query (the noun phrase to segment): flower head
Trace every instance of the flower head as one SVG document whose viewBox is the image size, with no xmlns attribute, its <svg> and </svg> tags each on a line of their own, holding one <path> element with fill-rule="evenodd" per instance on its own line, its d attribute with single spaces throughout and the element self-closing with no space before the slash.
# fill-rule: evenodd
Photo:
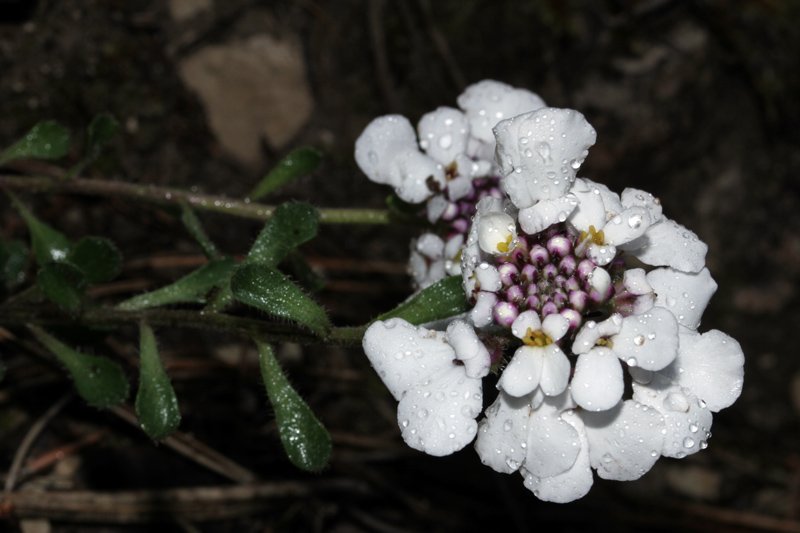
<svg viewBox="0 0 800 533">
<path fill-rule="evenodd" d="M 481 340 L 507 348 L 493 368 L 498 375 L 498 396 L 475 426 L 475 405 L 469 403 L 470 422 L 461 421 L 450 446 L 415 446 L 408 434 L 410 415 L 400 417 L 402 434 L 411 445 L 434 454 L 460 449 L 477 433 L 475 448 L 483 463 L 502 473 L 520 472 L 525 486 L 541 499 L 563 503 L 584 496 L 593 483 L 593 470 L 605 479 L 634 480 L 646 473 L 661 456 L 681 458 L 707 447 L 713 413 L 732 404 L 742 391 L 744 354 L 736 341 L 720 331 L 698 332 L 702 314 L 717 286 L 705 264 L 706 246 L 694 233 L 666 217 L 657 197 L 633 187 L 617 194 L 600 183 L 576 176 L 596 133 L 581 114 L 572 110 L 542 108 L 506 118 L 494 126 L 499 186 L 506 194 L 475 197 L 474 216 L 460 252 L 460 272 L 470 309 L 465 320 L 453 321 L 445 334 L 406 325 L 402 336 L 375 341 L 374 324 L 365 338 L 365 350 L 380 374 L 387 354 L 412 342 L 426 353 L 440 353 L 413 372 L 414 379 L 402 381 L 405 371 L 381 374 L 407 414 L 403 402 L 424 405 L 414 390 L 444 384 L 457 394 L 480 389 L 481 378 L 495 361 Z M 440 257 L 454 265 L 444 240 L 422 237 L 415 245 L 420 254 L 429 249 L 429 271 Z M 470 146 L 486 146 L 485 125 L 473 115 L 460 123 L 481 132 L 459 144 L 470 154 Z M 479 108 L 504 115 L 508 108 L 471 105 L 480 94 L 495 94 L 487 87 L 468 89 L 469 97 L 458 102 L 467 112 Z M 432 407 L 444 420 L 465 403 Z M 425 425 L 425 432 L 438 444 L 442 437 Z M 435 361 L 463 381 L 453 382 Z M 477 354 L 473 364 L 461 354 Z M 454 273 L 456 269 L 437 267 L 441 272 Z"/>
</svg>

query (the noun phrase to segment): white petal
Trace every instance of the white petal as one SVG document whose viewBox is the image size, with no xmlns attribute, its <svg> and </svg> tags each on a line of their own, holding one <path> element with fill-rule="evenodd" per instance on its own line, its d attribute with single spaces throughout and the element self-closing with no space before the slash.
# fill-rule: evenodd
<svg viewBox="0 0 800 533">
<path fill-rule="evenodd" d="M 504 212 L 493 212 L 481 216 L 478 222 L 478 240 L 480 248 L 485 252 L 491 254 L 507 253 L 510 248 L 505 248 L 516 236 L 516 224 L 513 218 Z"/>
<path fill-rule="evenodd" d="M 426 203 L 426 213 L 429 222 L 433 223 L 437 221 L 442 215 L 450 204 L 450 202 L 441 194 L 431 197 Z"/>
<path fill-rule="evenodd" d="M 477 296 L 475 305 L 470 312 L 470 319 L 476 327 L 483 327 L 489 325 L 492 321 L 492 313 L 494 305 L 497 303 L 498 299 L 495 293 L 480 291 Z"/>
<path fill-rule="evenodd" d="M 573 342 L 572 351 L 576 354 L 581 354 L 589 352 L 601 338 L 609 337 L 620 332 L 622 321 L 622 315 L 615 314 L 600 323 L 591 320 L 587 321 L 578 332 Z"/>
<path fill-rule="evenodd" d="M 543 108 L 536 111 L 517 116 L 499 123 L 494 129 L 497 142 L 496 159 L 503 177 L 501 184 L 517 208 L 529 207 L 539 200 L 557 198 L 564 195 L 571 187 L 578 169 L 588 153 L 588 148 L 594 144 L 596 137 L 595 131 L 580 112 L 567 109 Z"/>
<path fill-rule="evenodd" d="M 455 202 L 467 196 L 473 192 L 472 179 L 467 176 L 461 175 L 447 182 L 447 196 L 451 201 Z"/>
<path fill-rule="evenodd" d="M 626 209 L 609 220 L 603 228 L 604 239 L 607 244 L 618 246 L 631 241 L 643 235 L 650 225 L 649 215 L 646 209 L 634 206 Z"/>
<path fill-rule="evenodd" d="M 585 354 L 580 355 L 577 361 L 573 378 L 570 385 L 570 389 L 572 397 L 578 405 L 590 411 L 600 411 L 612 408 L 621 400 L 624 389 L 622 369 L 619 360 L 611 350 L 602 347 L 598 347 Z"/>
<path fill-rule="evenodd" d="M 512 324 L 511 331 L 514 336 L 520 339 L 524 338 L 529 329 L 533 332 L 537 331 L 541 329 L 541 321 L 537 312 L 532 310 L 528 310 L 519 314 Z"/>
<path fill-rule="evenodd" d="M 647 209 L 652 223 L 660 222 L 663 219 L 662 208 L 660 200 L 650 193 L 642 190 L 631 188 L 627 188 L 623 190 L 621 197 L 623 207 L 639 206 Z"/>
<path fill-rule="evenodd" d="M 558 412 L 543 406 L 533 413 L 529 420 L 528 429 L 527 452 L 524 464 L 524 468 L 531 474 L 540 478 L 555 476 L 563 473 L 573 466 L 580 450 L 580 439 L 578 433 L 574 427 L 562 419 Z"/>
<path fill-rule="evenodd" d="M 553 199 L 541 200 L 532 206 L 520 210 L 519 215 L 520 228 L 528 234 L 533 235 L 540 232 L 554 224 L 560 223 L 565 221 L 575 208 L 577 204 L 577 200 L 575 196 L 570 193 L 565 196 Z"/>
<path fill-rule="evenodd" d="M 589 446 L 582 420 L 572 411 L 563 413 L 561 417 L 563 421 L 571 425 L 576 431 L 579 437 L 580 449 L 574 464 L 567 471 L 554 476 L 542 478 L 537 477 L 526 470 L 522 473 L 525 477 L 524 486 L 533 492 L 535 496 L 541 500 L 556 503 L 567 503 L 581 498 L 587 494 L 593 483 L 593 477 L 589 457 Z"/>
<path fill-rule="evenodd" d="M 358 138 L 355 147 L 355 159 L 360 169 L 374 182 L 396 186 L 400 184 L 399 176 L 393 173 L 395 159 L 399 154 L 417 150 L 417 142 L 413 127 L 406 118 L 400 115 L 387 115 L 375 119 L 369 124 Z"/>
<path fill-rule="evenodd" d="M 623 249 L 627 250 L 646 264 L 656 266 L 668 266 L 686 272 L 697 272 L 704 267 L 707 250 L 707 245 L 698 239 L 696 234 L 672 220 L 665 219 L 661 222 L 650 226 L 645 234 L 641 237 L 624 245 Z"/>
<path fill-rule="evenodd" d="M 420 203 L 431 197 L 437 192 L 436 188 L 443 189 L 445 185 L 445 179 L 442 167 L 432 159 L 416 150 L 409 150 L 395 157 L 390 173 L 394 176 L 393 183 L 397 183 L 395 190 L 398 196 L 403 200 L 410 203 Z"/>
<path fill-rule="evenodd" d="M 577 178 L 570 192 L 578 199 L 578 204 L 568 219 L 569 223 L 578 231 L 588 232 L 591 225 L 596 229 L 600 229 L 605 225 L 606 219 L 606 210 L 601 193 L 601 188 L 592 182 L 582 178 Z"/>
<path fill-rule="evenodd" d="M 444 334 L 415 326 L 399 318 L 394 318 L 386 321 L 376 321 L 366 331 L 363 340 L 363 347 L 367 356 L 384 383 L 395 398 L 399 400 L 404 392 L 414 386 L 426 381 L 446 369 L 455 366 L 453 362 L 455 355 L 453 348 L 446 342 Z"/>
<path fill-rule="evenodd" d="M 653 289 L 648 282 L 647 275 L 644 269 L 641 268 L 627 269 L 623 274 L 623 286 L 630 294 L 637 295 L 644 295 L 653 292 Z"/>
<path fill-rule="evenodd" d="M 486 417 L 480 421 L 475 447 L 482 463 L 501 473 L 511 473 L 517 470 L 525 459 L 528 434 L 528 423 L 531 412 L 530 395 L 517 398 L 500 391 L 496 400 L 486 411 Z"/>
<path fill-rule="evenodd" d="M 600 266 L 604 266 L 610 263 L 615 257 L 617 253 L 617 249 L 614 245 L 608 244 L 598 245 L 594 243 L 590 243 L 587 248 L 586 253 L 589 258 L 595 263 Z M 610 277 L 608 280 L 610 286 Z"/>
<path fill-rule="evenodd" d="M 592 288 L 602 294 L 606 294 L 611 286 L 611 279 L 609 274 L 603 267 L 597 267 L 588 275 L 589 283 Z"/>
<path fill-rule="evenodd" d="M 413 280 L 415 287 L 424 288 L 431 284 L 431 283 L 428 277 L 428 261 L 422 254 L 412 249 L 409 258 L 408 270 Z"/>
<path fill-rule="evenodd" d="M 716 291 L 717 285 L 706 268 L 695 274 L 678 271 L 668 268 L 659 268 L 647 273 L 647 279 L 656 294 L 655 304 L 668 310 L 674 314 L 680 324 L 691 329 L 697 329 L 700 324 L 702 315 L 710 299 Z"/>
<path fill-rule="evenodd" d="M 559 314 L 555 313 L 556 314 L 551 314 L 544 318 L 542 322 L 542 330 L 554 341 L 558 341 L 565 335 L 569 328 L 569 322 L 566 318 Z"/>
<path fill-rule="evenodd" d="M 675 359 L 678 349 L 678 325 L 674 316 L 667 310 L 659 307 L 655 307 L 646 313 L 639 315 L 632 315 L 623 319 L 622 327 L 619 333 L 611 338 L 613 345 L 613 351 L 630 366 L 638 366 L 647 370 L 659 370 L 667 366 Z"/>
<path fill-rule="evenodd" d="M 680 349 L 677 357 L 673 364 L 662 372 L 677 384 L 690 390 L 699 398 L 706 402 L 713 413 L 731 405 L 741 394 L 744 372 L 744 356 L 740 345 L 735 339 L 717 330 L 711 330 L 701 335 L 682 331 L 680 337 Z"/>
<path fill-rule="evenodd" d="M 610 410 L 598 412 L 584 411 L 580 413 L 583 420 L 589 445 L 590 461 L 600 478 L 624 481 L 638 479 L 654 465 L 660 455 L 663 444 L 663 434 L 664 424 L 663 417 L 655 410 L 632 400 L 626 400 Z"/>
<path fill-rule="evenodd" d="M 496 267 L 487 263 L 481 263 L 475 271 L 476 275 L 481 291 L 494 292 L 499 291 L 502 285 L 499 273 Z"/>
<path fill-rule="evenodd" d="M 491 364 L 489 352 L 480 340 L 471 326 L 462 320 L 457 320 L 450 323 L 447 328 L 446 333 L 447 340 L 454 349 L 456 358 L 464 362 L 467 376 L 473 378 L 482 378 L 488 374 Z"/>
<path fill-rule="evenodd" d="M 646 386 L 633 382 L 633 399 L 643 404 L 653 407 L 664 417 L 666 431 L 662 452 L 663 456 L 675 458 L 682 458 L 701 450 L 707 446 L 713 417 L 706 404 L 702 402 L 687 389 L 673 385 L 664 377 L 656 375 L 656 379 Z"/>
<path fill-rule="evenodd" d="M 456 234 L 448 239 L 445 244 L 444 253 L 444 257 L 448 259 L 452 259 L 456 257 L 462 246 L 464 242 L 464 234 Z"/>
<path fill-rule="evenodd" d="M 516 351 L 511 361 L 504 370 L 498 382 L 498 387 L 511 396 L 520 397 L 531 393 L 539 384 L 542 373 L 543 361 L 546 349 L 538 347 L 521 346 Z"/>
<path fill-rule="evenodd" d="M 466 111 L 471 129 L 471 135 L 484 142 L 493 144 L 492 128 L 501 120 L 540 108 L 546 104 L 535 94 L 523 89 L 516 89 L 506 84 L 491 80 L 484 80 L 466 88 L 457 100 L 459 107 Z"/>
<path fill-rule="evenodd" d="M 466 116 L 459 110 L 447 107 L 439 107 L 435 111 L 425 114 L 418 123 L 418 129 L 420 145 L 431 158 L 446 166 L 455 161 L 457 155 L 465 152 L 469 133 L 469 128 Z"/>
<path fill-rule="evenodd" d="M 431 259 L 438 259 L 442 257 L 444 249 L 444 241 L 438 236 L 431 233 L 425 233 L 417 239 L 414 246 L 419 253 Z"/>
<path fill-rule="evenodd" d="M 543 355 L 540 385 L 544 393 L 548 396 L 556 396 L 564 392 L 567 386 L 571 369 L 569 361 L 566 356 L 558 346 L 553 343 L 543 348 Z"/>
<path fill-rule="evenodd" d="M 471 179 L 480 177 L 484 177 L 490 174 L 492 170 L 492 165 L 493 153 L 488 160 L 481 158 L 474 159 L 465 153 L 456 155 L 456 168 L 459 175 Z"/>
<path fill-rule="evenodd" d="M 477 423 L 475 419 L 482 407 L 481 380 L 467 377 L 463 367 L 454 366 L 440 373 L 431 379 L 411 388 L 400 400 L 397 416 L 403 438 L 410 447 L 434 456 L 448 455 L 464 447 L 472 441 L 477 431 Z"/>
</svg>

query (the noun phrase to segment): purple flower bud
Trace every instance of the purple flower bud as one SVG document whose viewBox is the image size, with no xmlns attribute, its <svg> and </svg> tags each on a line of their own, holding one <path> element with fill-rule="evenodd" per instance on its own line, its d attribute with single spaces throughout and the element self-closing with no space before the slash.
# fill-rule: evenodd
<svg viewBox="0 0 800 533">
<path fill-rule="evenodd" d="M 526 298 L 526 304 L 528 308 L 529 309 L 539 309 L 541 302 L 540 298 L 536 295 L 531 295 Z"/>
<path fill-rule="evenodd" d="M 519 311 L 517 307 L 509 302 L 501 301 L 494 306 L 493 313 L 494 322 L 504 327 L 510 327 L 519 314 Z"/>
<path fill-rule="evenodd" d="M 578 276 L 582 281 L 586 281 L 590 273 L 596 268 L 596 264 L 592 261 L 588 259 L 584 259 L 578 264 L 577 268 L 577 272 Z"/>
<path fill-rule="evenodd" d="M 548 315 L 558 313 L 559 310 L 555 303 L 548 301 L 542 306 L 541 313 L 542 319 Z"/>
<path fill-rule="evenodd" d="M 528 283 L 532 283 L 536 281 L 538 277 L 538 273 L 536 268 L 530 264 L 525 264 L 521 271 L 520 278 L 524 281 Z"/>
<path fill-rule="evenodd" d="M 588 296 L 586 292 L 579 290 L 574 290 L 569 293 L 569 297 L 568 297 L 571 307 L 578 311 L 583 311 L 587 305 Z"/>
<path fill-rule="evenodd" d="M 509 263 L 503 263 L 498 266 L 498 270 L 502 284 L 507 287 L 512 285 L 517 282 L 519 275 L 519 270 L 515 264 Z"/>
<path fill-rule="evenodd" d="M 506 300 L 513 303 L 519 303 L 525 300 L 525 296 L 521 286 L 517 285 L 513 285 L 507 289 L 506 294 Z"/>
<path fill-rule="evenodd" d="M 542 246 L 537 244 L 532 247 L 530 251 L 530 258 L 531 262 L 535 264 L 542 265 L 550 261 L 550 257 L 548 251 Z"/>
<path fill-rule="evenodd" d="M 547 263 L 542 269 L 542 273 L 546 279 L 550 279 L 551 280 L 555 278 L 558 272 L 557 267 L 551 263 Z"/>
<path fill-rule="evenodd" d="M 580 326 L 582 322 L 582 318 L 579 312 L 572 308 L 568 308 L 561 311 L 559 313 L 569 321 L 569 328 L 572 330 L 576 330 Z"/>
<path fill-rule="evenodd" d="M 564 258 L 572 251 L 572 246 L 570 241 L 564 235 L 555 235 L 547 241 L 546 247 L 552 256 Z"/>
<path fill-rule="evenodd" d="M 559 262 L 559 269 L 568 276 L 571 276 L 575 271 L 577 267 L 577 261 L 575 257 L 571 255 L 568 255 Z"/>
</svg>

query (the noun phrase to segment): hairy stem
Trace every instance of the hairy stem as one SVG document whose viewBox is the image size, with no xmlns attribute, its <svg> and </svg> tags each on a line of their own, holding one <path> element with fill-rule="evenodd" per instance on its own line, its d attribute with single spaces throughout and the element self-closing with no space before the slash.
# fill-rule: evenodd
<svg viewBox="0 0 800 533">
<path fill-rule="evenodd" d="M 156 309 L 136 311 L 125 311 L 105 307 L 86 310 L 78 318 L 72 318 L 55 310 L 38 307 L 4 306 L 0 308 L 0 326 L 17 326 L 32 323 L 43 326 L 58 326 L 79 325 L 91 327 L 121 327 L 126 326 L 137 327 L 142 320 L 154 326 L 222 331 L 251 338 L 257 336 L 267 341 L 280 342 L 290 341 L 305 344 L 323 344 L 360 345 L 363 328 L 345 327 L 333 327 L 326 338 L 319 337 L 297 326 L 286 323 L 268 322 L 252 318 L 232 316 L 226 314 L 187 310 Z"/>
<path fill-rule="evenodd" d="M 101 180 L 80 178 L 64 179 L 42 176 L 28 176 L 0 175 L 0 187 L 37 193 L 67 193 L 91 196 L 129 198 L 162 205 L 177 205 L 186 204 L 198 210 L 211 211 L 244 218 L 259 220 L 267 220 L 272 214 L 275 207 L 257 203 L 232 199 L 224 196 L 198 193 L 181 189 L 164 187 L 146 184 L 138 184 L 121 181 Z M 376 225 L 387 224 L 391 222 L 389 211 L 380 209 L 340 208 L 319 208 L 320 222 L 328 224 L 359 224 Z"/>
</svg>

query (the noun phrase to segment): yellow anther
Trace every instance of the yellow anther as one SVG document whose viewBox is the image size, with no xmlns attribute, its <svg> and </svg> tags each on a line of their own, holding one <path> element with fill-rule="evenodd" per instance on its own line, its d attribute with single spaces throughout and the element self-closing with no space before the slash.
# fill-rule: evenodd
<svg viewBox="0 0 800 533">
<path fill-rule="evenodd" d="M 530 328 L 527 328 L 526 333 L 522 339 L 523 343 L 528 346 L 543 347 L 553 343 L 553 339 L 546 334 L 546 333 L 541 330 L 534 331 Z"/>
<path fill-rule="evenodd" d="M 602 230 L 598 231 L 596 229 L 593 225 L 590 225 L 588 233 L 584 231 L 581 231 L 579 237 L 579 242 L 582 242 L 588 239 L 589 240 L 596 245 L 601 246 L 605 243 L 604 233 Z"/>
<path fill-rule="evenodd" d="M 499 242 L 497 245 L 497 250 L 502 253 L 508 253 L 511 248 L 511 244 L 513 240 L 513 235 L 509 234 L 504 242 Z"/>
<path fill-rule="evenodd" d="M 595 344 L 598 346 L 609 348 L 613 348 L 613 342 L 608 338 L 603 337 L 603 338 L 598 339 Z"/>
</svg>

